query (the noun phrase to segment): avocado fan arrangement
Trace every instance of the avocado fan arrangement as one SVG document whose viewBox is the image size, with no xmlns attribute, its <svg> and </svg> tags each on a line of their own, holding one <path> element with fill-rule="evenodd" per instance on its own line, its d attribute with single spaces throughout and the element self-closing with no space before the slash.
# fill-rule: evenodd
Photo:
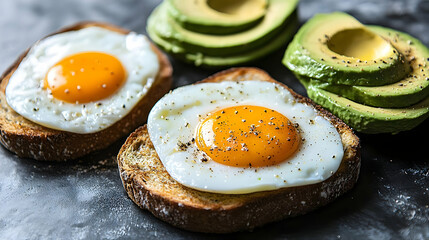
<svg viewBox="0 0 429 240">
<path fill-rule="evenodd" d="M 266 55 L 285 45 L 293 36 L 298 26 L 297 11 L 298 0 L 249 0 L 245 1 L 217 0 L 194 0 L 190 1 L 176 0 L 164 0 L 151 14 L 148 20 L 147 31 L 151 39 L 159 46 L 167 52 L 181 59 L 199 66 L 207 66 L 216 67 L 237 65 L 249 62 Z"/>
<path fill-rule="evenodd" d="M 391 29 L 379 26 L 365 26 L 348 14 L 337 12 L 328 14 L 318 14 L 303 25 L 289 45 L 284 55 L 283 62 L 295 75 L 306 88 L 308 96 L 320 105 L 329 110 L 357 131 L 365 133 L 394 133 L 412 129 L 425 120 L 429 115 L 429 49 L 417 39 L 407 34 Z"/>
</svg>

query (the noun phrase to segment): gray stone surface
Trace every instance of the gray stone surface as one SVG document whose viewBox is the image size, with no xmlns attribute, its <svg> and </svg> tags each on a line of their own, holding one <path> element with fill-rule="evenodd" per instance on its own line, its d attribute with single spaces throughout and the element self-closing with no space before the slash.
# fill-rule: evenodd
<svg viewBox="0 0 429 240">
<path fill-rule="evenodd" d="M 333 203 L 307 215 L 267 225 L 250 232 L 222 235 L 198 234 L 177 229 L 155 218 L 149 213 L 138 208 L 126 195 L 121 184 L 115 160 L 115 156 L 124 140 L 119 141 L 108 149 L 79 160 L 61 164 L 40 162 L 18 158 L 0 146 L 0 239 L 115 239 L 119 238 L 166 239 L 213 239 L 217 238 L 230 239 L 314 239 L 429 239 L 429 159 L 427 151 L 428 120 L 420 126 L 412 131 L 395 135 L 360 135 L 362 142 L 362 169 L 359 181 L 354 189 Z M 0 0 L 0 71 L 4 71 L 20 53 L 43 36 L 66 25 L 85 20 L 106 21 L 139 32 L 145 32 L 146 17 L 160 0 Z M 429 0 L 404 0 L 400 1 L 364 0 L 302 0 L 300 4 L 300 19 L 302 23 L 317 12 L 344 11 L 353 15 L 363 22 L 391 27 L 410 33 L 429 45 Z M 251 65 L 263 68 L 277 79 L 287 84 L 300 93 L 306 94 L 300 84 L 280 62 L 284 49 L 277 52 Z M 204 70 L 173 60 L 175 87 L 194 82 L 212 74 L 216 70 Z"/>
</svg>

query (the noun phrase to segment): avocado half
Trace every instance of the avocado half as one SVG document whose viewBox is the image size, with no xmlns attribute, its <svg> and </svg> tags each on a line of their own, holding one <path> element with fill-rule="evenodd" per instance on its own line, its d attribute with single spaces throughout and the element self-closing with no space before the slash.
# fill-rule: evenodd
<svg viewBox="0 0 429 240">
<path fill-rule="evenodd" d="M 306 88 L 309 97 L 341 118 L 357 131 L 367 133 L 394 133 L 411 129 L 415 127 L 429 117 L 429 49 L 417 39 L 407 34 L 388 28 L 377 26 L 365 26 L 348 14 L 336 12 L 329 14 L 318 14 L 302 26 L 286 50 L 283 62 L 296 76 Z"/>
<path fill-rule="evenodd" d="M 298 0 L 247 0 L 229 1 L 225 0 L 211 1 L 185 1 L 165 0 L 153 11 L 148 20 L 147 31 L 153 41 L 166 51 L 186 61 L 191 62 L 198 66 L 228 66 L 242 64 L 259 58 L 279 48 L 291 39 L 297 28 L 298 24 L 296 9 Z M 251 16 L 245 12 L 263 16 L 259 17 Z"/>
</svg>

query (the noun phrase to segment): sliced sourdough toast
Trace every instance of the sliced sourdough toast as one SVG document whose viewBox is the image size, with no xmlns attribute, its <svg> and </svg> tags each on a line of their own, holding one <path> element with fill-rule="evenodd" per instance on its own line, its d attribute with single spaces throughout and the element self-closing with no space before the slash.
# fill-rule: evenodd
<svg viewBox="0 0 429 240">
<path fill-rule="evenodd" d="M 97 150 L 105 148 L 120 138 L 127 135 L 136 128 L 146 122 L 147 116 L 151 108 L 164 94 L 170 90 L 172 82 L 172 68 L 166 56 L 157 48 L 152 43 L 152 48 L 159 58 L 160 69 L 155 80 L 147 93 L 135 107 L 123 118 L 108 128 L 98 132 L 89 134 L 79 134 L 56 130 L 44 127 L 28 120 L 17 113 L 7 104 L 5 96 L 5 90 L 11 76 L 25 57 L 29 50 L 23 53 L 3 74 L 0 78 L 0 99 L 1 103 L 0 114 L 0 141 L 7 149 L 22 157 L 48 161 L 63 161 L 80 157 Z M 94 22 L 82 22 L 55 32 L 49 36 L 65 32 L 77 30 L 93 26 L 102 27 L 123 34 L 129 33 L 129 31 L 109 24 Z"/>
<path fill-rule="evenodd" d="M 345 123 L 307 98 L 300 96 L 284 85 L 275 81 L 264 71 L 254 68 L 235 68 L 221 72 L 202 81 L 209 82 L 259 80 L 279 83 L 291 92 L 297 101 L 313 107 L 317 110 L 318 114 L 329 120 L 336 128 L 340 135 L 344 149 L 344 156 L 338 170 L 328 179 L 319 183 L 304 186 L 283 188 L 278 190 L 258 192 L 247 194 L 222 194 L 205 192 L 192 189 L 178 183 L 167 173 L 158 156 L 150 139 L 146 125 L 139 128 L 129 136 L 119 152 L 117 160 L 123 185 L 130 198 L 139 206 L 150 211 L 157 217 L 177 227 L 187 230 L 201 232 L 222 233 L 249 230 L 267 223 L 280 220 L 289 217 L 300 215 L 327 204 L 353 187 L 358 178 L 360 167 L 360 146 L 359 139 Z"/>
</svg>

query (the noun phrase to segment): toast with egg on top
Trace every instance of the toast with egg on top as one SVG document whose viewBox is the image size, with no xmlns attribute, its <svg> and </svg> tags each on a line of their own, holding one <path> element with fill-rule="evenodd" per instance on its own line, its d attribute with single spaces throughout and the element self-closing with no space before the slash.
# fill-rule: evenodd
<svg viewBox="0 0 429 240">
<path fill-rule="evenodd" d="M 357 181 L 360 169 L 360 146 L 359 139 L 345 123 L 307 98 L 297 94 L 283 84 L 274 80 L 264 71 L 254 68 L 234 68 L 216 74 L 196 84 L 203 83 L 231 81 L 237 82 L 258 80 L 275 83 L 289 91 L 297 102 L 310 106 L 322 117 L 330 122 L 339 134 L 344 153 L 337 170 L 326 180 L 313 184 L 240 194 L 227 194 L 203 191 L 185 186 L 174 179 L 166 170 L 157 153 L 149 135 L 147 125 L 140 127 L 130 135 L 122 147 L 117 157 L 120 175 L 125 189 L 131 199 L 140 207 L 149 211 L 155 216 L 179 228 L 198 232 L 225 233 L 250 230 L 259 226 L 286 218 L 304 214 L 329 203 L 352 188 Z"/>
<path fill-rule="evenodd" d="M 150 44 L 151 50 L 155 53 L 159 63 L 159 69 L 156 76 L 147 92 L 133 108 L 122 118 L 109 127 L 97 132 L 84 134 L 58 130 L 42 126 L 26 119 L 11 108 L 6 101 L 5 90 L 12 75 L 16 70 L 22 61 L 27 55 L 31 48 L 22 54 L 3 74 L 0 78 L 0 98 L 1 102 L 0 115 L 0 127 L 1 131 L 0 138 L 1 143 L 9 150 L 21 157 L 47 161 L 63 161 L 77 158 L 98 150 L 105 148 L 120 138 L 132 131 L 137 127 L 146 122 L 147 115 L 154 103 L 164 94 L 170 89 L 172 82 L 172 68 L 166 56 L 157 48 L 152 44 Z M 131 31 L 110 24 L 94 22 L 82 22 L 72 26 L 62 29 L 46 37 L 92 27 L 97 27 L 121 34 L 127 34 Z"/>
</svg>

